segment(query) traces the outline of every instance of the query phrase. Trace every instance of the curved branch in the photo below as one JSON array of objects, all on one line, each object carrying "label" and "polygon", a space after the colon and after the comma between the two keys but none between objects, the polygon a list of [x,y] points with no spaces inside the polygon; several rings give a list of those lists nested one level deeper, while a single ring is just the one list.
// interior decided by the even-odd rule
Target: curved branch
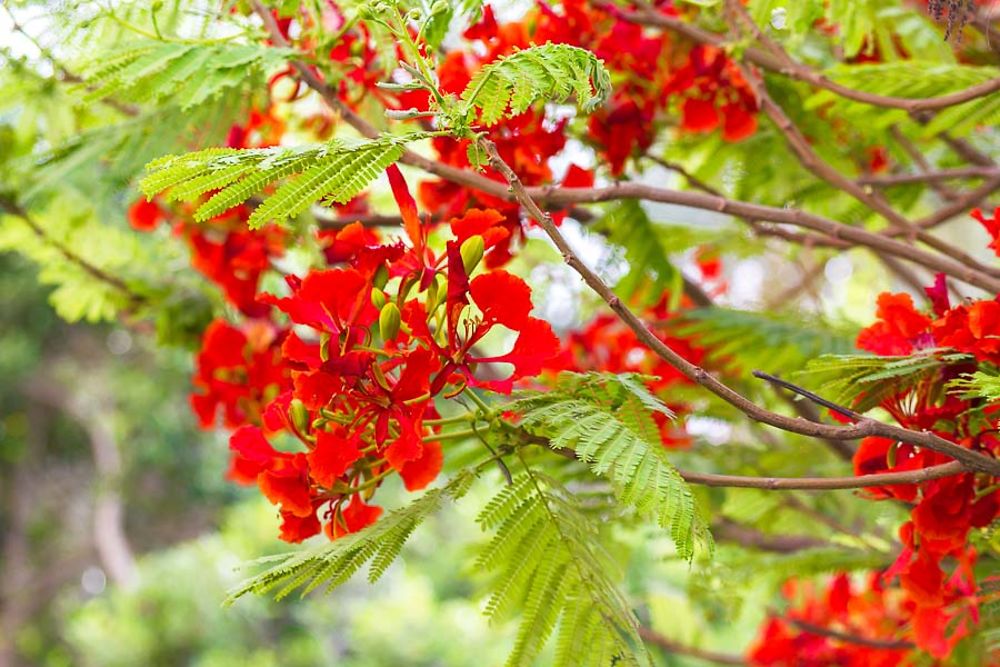
[{"label": "curved branch", "polygon": [[145,297],[135,292],[121,279],[108,273],[86,260],[64,245],[48,236],[42,227],[19,204],[0,195],[0,212],[6,212],[22,220],[40,240],[56,249],[65,259],[96,279],[108,285],[126,296],[133,306],[138,305],[145,301]]},{"label": "curved branch", "polygon": [[916,484],[967,472],[963,464],[957,461],[946,463],[911,471],[894,472],[845,477],[755,477],[695,472],[683,470],[678,471],[688,483],[713,487],[742,488],[752,488],[764,490],[792,490],[815,491],[855,489],[873,487],[896,486]]},{"label": "curved branch", "polygon": [[912,642],[904,640],[887,640],[868,638],[827,628],[797,619],[784,617],[784,620],[806,633],[831,638],[844,642],[876,649],[893,650],[911,650],[917,647]]},{"label": "curved branch", "polygon": [[561,253],[565,262],[578,273],[592,290],[599,295],[648,348],[690,380],[700,385],[756,421],[787,431],[813,437],[839,439],[843,440],[878,435],[926,447],[961,462],[966,468],[1000,476],[1000,461],[984,454],[967,449],[929,432],[918,432],[867,419],[860,420],[857,424],[843,427],[820,424],[779,414],[759,406],[698,366],[690,362],[656,336],[649,328],[611,289],[608,285],[577,256],[553,222],[550,215],[540,209],[516,174],[502,158],[493,142],[483,136],[479,142],[490,163],[507,181],[514,195],[529,215],[537,221]]},{"label": "curved branch", "polygon": [[[821,73],[793,60],[783,53],[783,57],[751,46],[743,51],[744,59],[762,68],[831,92],[842,97],[873,106],[902,109],[912,114],[943,109],[995,93],[1000,91],[1000,76],[951,94],[926,98],[904,98],[881,95],[858,90],[837,83]],[[644,9],[632,12],[620,11],[603,2],[594,3],[611,11],[624,20],[637,24],[669,29],[700,43],[725,48],[727,41],[725,36],[704,30],[682,20]]]},{"label": "curved branch", "polygon": [[943,169],[918,173],[908,173],[881,175],[874,175],[862,176],[858,178],[858,183],[880,187],[888,187],[918,183],[929,183],[955,179],[1000,177],[1000,169],[992,167],[974,166],[957,168]]},{"label": "curved branch", "polygon": [[[795,209],[774,207],[737,201],[702,193],[679,191],[636,183],[617,183],[603,188],[559,188],[552,186],[526,189],[527,194],[540,204],[568,206],[632,198],[667,203],[730,214],[748,220],[788,224],[823,233],[835,241],[844,240],[917,263],[934,272],[940,272],[994,293],[1000,293],[1000,279],[983,273],[959,261],[931,253],[877,233]],[[407,150],[399,161],[447,180],[510,201],[516,199],[506,184],[478,173],[444,164]],[[319,94],[330,107],[339,113],[344,120],[363,135],[370,138],[378,136],[378,130],[339,99],[335,90],[327,85],[302,61],[293,61],[292,65],[304,83]],[[258,0],[252,0],[252,6],[265,25],[274,44],[286,48],[290,46],[271,15]],[[789,236],[785,230],[771,230],[780,236]]]},{"label": "curved branch", "polygon": [[675,641],[645,626],[639,626],[638,633],[643,641],[656,646],[668,653],[690,657],[717,664],[732,665],[747,665],[742,656],[717,652],[688,646]]}]

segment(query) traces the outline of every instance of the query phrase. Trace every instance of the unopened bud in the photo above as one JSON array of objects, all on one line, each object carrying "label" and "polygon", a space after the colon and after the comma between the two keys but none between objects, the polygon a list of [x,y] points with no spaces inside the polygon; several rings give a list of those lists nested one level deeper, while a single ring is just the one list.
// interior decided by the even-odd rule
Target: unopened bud
[{"label": "unopened bud", "polygon": [[329,360],[329,346],[331,338],[330,334],[326,333],[323,333],[320,338],[320,355],[321,361],[325,362]]},{"label": "unopened bud", "polygon": [[897,463],[898,454],[899,442],[895,442],[888,448],[886,456],[888,468],[894,468]]},{"label": "unopened bud", "polygon": [[371,296],[371,303],[377,308],[381,310],[387,301],[385,293],[379,288],[376,287],[372,289]]},{"label": "unopened bud", "polygon": [[478,265],[484,255],[485,249],[484,238],[480,235],[476,235],[467,239],[461,244],[460,252],[466,274],[471,274]]},{"label": "unopened bud", "polygon": [[382,308],[379,317],[379,328],[382,339],[387,341],[393,339],[399,333],[401,322],[401,314],[397,305],[392,302],[387,302]]},{"label": "unopened bud", "polygon": [[384,289],[389,279],[389,272],[386,266],[382,264],[375,273],[373,280],[373,285],[380,289]]},{"label": "unopened bud", "polygon": [[290,403],[289,412],[289,416],[292,424],[297,431],[302,434],[307,434],[309,430],[309,413],[303,402],[297,398],[293,398]]},{"label": "unopened bud", "polygon": [[428,313],[433,313],[437,306],[441,295],[441,283],[439,283],[437,274],[430,283],[427,290],[427,300],[426,307]]}]

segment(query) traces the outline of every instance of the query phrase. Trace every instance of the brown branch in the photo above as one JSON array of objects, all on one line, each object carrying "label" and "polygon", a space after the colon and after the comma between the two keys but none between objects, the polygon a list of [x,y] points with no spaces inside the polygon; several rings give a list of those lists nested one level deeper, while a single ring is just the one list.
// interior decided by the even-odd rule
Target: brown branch
[{"label": "brown branch", "polygon": [[958,197],[952,202],[929,215],[916,221],[916,225],[923,229],[929,229],[942,223],[957,215],[966,213],[980,201],[987,197],[1000,188],[1000,175],[995,175],[979,186]]},{"label": "brown branch", "polygon": [[[602,188],[560,188],[553,186],[525,189],[538,204],[567,206],[631,198],[675,204],[730,214],[741,218],[793,225],[819,232],[831,237],[834,242],[844,240],[920,264],[932,271],[941,272],[991,292],[1000,293],[1000,279],[987,275],[951,258],[939,256],[861,228],[844,224],[799,210],[753,204],[700,193],[672,190],[634,183],[618,183]],[[400,161],[452,182],[510,201],[516,199],[505,184],[477,173],[438,162],[407,150],[403,154]],[[320,80],[310,68],[300,61],[292,61],[293,66],[304,83],[318,93],[330,107],[339,113],[347,123],[369,138],[378,136],[378,130],[344,104],[337,96],[336,91]],[[281,34],[273,18],[258,0],[253,0],[252,5],[267,29],[273,42],[278,46],[288,48],[289,44]],[[772,230],[776,235],[785,236],[782,230]]]},{"label": "brown branch", "polygon": [[835,630],[797,619],[787,617],[783,617],[784,620],[806,633],[835,639],[843,642],[876,649],[893,650],[899,651],[915,649],[916,645],[910,641],[902,640],[890,640],[869,638],[854,634]]},{"label": "brown branch", "polygon": [[772,535],[739,523],[727,518],[723,517],[712,522],[711,530],[713,537],[716,541],[725,541],[735,543],[747,548],[776,553],[792,553],[809,549],[826,547],[830,545],[828,541],[804,535]]},{"label": "brown branch", "polygon": [[997,163],[987,155],[981,152],[963,139],[953,137],[946,132],[941,132],[937,135],[945,143],[957,154],[970,164],[988,167],[996,167]]},{"label": "brown branch", "polygon": [[967,469],[1000,475],[1000,461],[981,453],[967,449],[929,432],[917,432],[868,419],[861,420],[856,424],[842,427],[815,423],[775,413],[756,404],[681,355],[658,338],[638,316],[611,290],[609,286],[576,255],[548,214],[541,210],[517,175],[501,157],[494,143],[482,136],[478,142],[492,165],[507,181],[514,195],[530,216],[536,220],[562,254],[564,261],[580,275],[588,286],[599,295],[648,348],[690,380],[704,387],[754,420],[783,430],[813,437],[847,440],[874,435],[878,435],[926,447],[962,462]]},{"label": "brown branch", "polygon": [[758,477],[695,472],[684,470],[678,471],[684,479],[690,483],[709,487],[746,488],[781,491],[788,490],[819,491],[856,489],[872,487],[911,485],[925,482],[966,472],[966,468],[958,460],[912,471],[883,473],[845,477]]},{"label": "brown branch", "polygon": [[[843,240],[919,264],[935,272],[942,272],[993,293],[1000,293],[1000,279],[982,273],[959,261],[920,249],[887,236],[842,223],[794,208],[782,208],[750,203],[691,191],[677,191],[639,183],[621,182],[597,188],[563,188],[551,186],[524,189],[526,193],[537,201],[549,204],[583,204],[630,198],[674,204],[732,215],[736,217],[786,224],[822,233],[836,240]],[[488,179],[490,183],[488,193],[508,198],[506,188],[497,191],[495,181]],[[459,183],[478,189],[478,185],[463,179]]]},{"label": "brown branch", "polygon": [[[1000,78],[993,79],[954,93],[930,98],[901,98],[870,93],[845,86],[830,79],[821,73],[793,60],[786,54],[782,57],[761,49],[750,47],[743,51],[743,59],[764,69],[805,82],[815,87],[827,90],[847,99],[875,106],[902,109],[912,114],[947,108],[1000,91]],[[727,41],[725,36],[704,30],[685,21],[645,9],[631,12],[617,10],[603,1],[594,4],[608,9],[626,21],[642,25],[666,28],[681,34],[695,41],[725,49]]]},{"label": "brown branch", "polygon": [[645,642],[656,646],[668,653],[690,657],[717,664],[732,665],[747,665],[742,656],[717,652],[688,646],[675,641],[645,626],[640,626],[637,633]]},{"label": "brown branch", "polygon": [[[937,238],[900,214],[882,199],[842,174],[822,159],[812,148],[807,138],[769,94],[763,82],[745,67],[738,65],[745,79],[757,96],[761,109],[783,135],[789,147],[804,167],[818,178],[849,195],[889,222],[899,234],[917,239],[945,255],[979,272],[995,277],[1000,277],[1000,269],[984,265],[959,248]],[[726,5],[739,16],[745,16],[745,10],[739,2],[729,1]]]},{"label": "brown branch", "polygon": [[860,184],[884,187],[921,183],[933,183],[948,180],[976,178],[984,178],[1000,176],[1000,169],[992,167],[978,166],[972,166],[911,173],[861,176],[857,179]]},{"label": "brown branch", "polygon": [[41,226],[17,203],[0,195],[0,210],[8,213],[21,219],[40,240],[54,248],[68,261],[75,265],[94,278],[112,287],[126,296],[132,305],[136,306],[145,301],[145,297],[135,292],[123,281],[119,278],[110,274],[89,262],[61,243],[49,237]]}]

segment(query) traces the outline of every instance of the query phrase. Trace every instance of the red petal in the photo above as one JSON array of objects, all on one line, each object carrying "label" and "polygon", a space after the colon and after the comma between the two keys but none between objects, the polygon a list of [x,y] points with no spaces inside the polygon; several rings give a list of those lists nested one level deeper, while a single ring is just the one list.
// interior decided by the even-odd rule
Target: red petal
[{"label": "red petal", "polygon": [[441,470],[443,463],[442,449],[439,443],[435,442],[423,443],[423,454],[417,459],[405,463],[399,471],[401,477],[407,490],[412,491],[423,489],[437,477]]},{"label": "red petal", "polygon": [[282,522],[280,526],[280,533],[279,537],[284,541],[292,543],[299,543],[308,538],[319,533],[322,527],[320,522],[314,511],[306,516],[302,517],[282,510],[281,514]]},{"label": "red petal", "polygon": [[281,458],[281,453],[277,452],[266,439],[259,428],[255,426],[243,426],[235,431],[230,438],[229,447],[233,454],[228,477],[235,481],[248,484],[255,482],[259,474],[273,466],[276,459]]},{"label": "red petal", "polygon": [[497,270],[477,277],[470,283],[470,291],[477,306],[482,310],[486,321],[490,323],[498,323],[514,330],[520,330],[527,320],[532,308],[530,287],[520,278],[503,270]]},{"label": "red petal", "polygon": [[396,201],[402,218],[405,231],[416,248],[422,248],[424,244],[423,228],[419,219],[416,203],[409,191],[406,183],[397,165],[394,164],[388,167],[387,172],[393,195]]},{"label": "red petal", "polygon": [[272,504],[280,505],[281,509],[304,518],[313,512],[312,501],[309,484],[305,473],[307,466],[303,455],[299,454],[285,465],[265,471],[258,476],[257,480],[259,488]]},{"label": "red petal", "polygon": [[420,459],[423,454],[424,444],[419,434],[409,431],[404,431],[401,435],[392,442],[385,450],[384,454],[386,459],[393,469],[401,471],[408,462],[414,461]]},{"label": "red petal", "polygon": [[362,455],[354,439],[346,439],[340,435],[326,431],[319,431],[316,435],[317,439],[315,449],[307,455],[310,469],[310,474],[315,481],[322,486],[329,488],[342,476],[353,463],[360,459]]}]

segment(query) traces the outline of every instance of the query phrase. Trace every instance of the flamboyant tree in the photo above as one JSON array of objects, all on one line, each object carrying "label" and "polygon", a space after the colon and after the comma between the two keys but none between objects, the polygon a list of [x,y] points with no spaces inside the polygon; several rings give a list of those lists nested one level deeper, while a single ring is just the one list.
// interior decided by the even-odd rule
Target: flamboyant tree
[{"label": "flamboyant tree", "polygon": [[[0,244],[39,263],[57,311],[68,319],[119,319],[171,346],[196,346],[191,407],[202,427],[228,431],[232,481],[255,486],[275,507],[275,530],[289,543],[312,542],[267,563],[233,595],[338,586],[366,565],[373,581],[392,563],[424,518],[478,486],[493,490],[478,517],[487,538],[470,565],[488,574],[486,614],[521,620],[509,665],[534,664],[553,635],[555,665],[647,664],[669,653],[729,664],[792,665],[999,664],[1000,456],[1000,213],[989,206],[999,188],[999,9],[991,2],[891,0],[564,1],[525,3],[411,0],[76,3],[38,18],[36,5],[5,7],[23,50],[5,47],[7,116],[0,115]],[[688,562],[692,605],[724,606],[729,583],[765,570],[780,573],[781,592],[750,647],[683,644],[652,622],[643,594],[657,583],[633,572],[640,544],[670,540],[657,556]],[[398,479],[415,496],[385,512],[380,489]],[[875,319],[852,327],[847,290]],[[722,582],[713,595],[698,592],[707,579]]]}]

